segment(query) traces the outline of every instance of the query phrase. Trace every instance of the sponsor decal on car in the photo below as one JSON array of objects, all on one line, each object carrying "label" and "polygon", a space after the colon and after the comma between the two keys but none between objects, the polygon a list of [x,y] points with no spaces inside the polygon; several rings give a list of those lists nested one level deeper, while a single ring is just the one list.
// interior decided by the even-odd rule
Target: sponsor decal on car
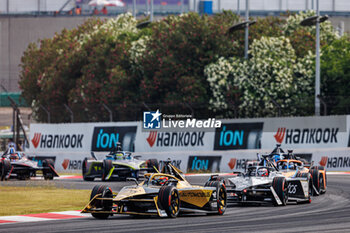
[{"label": "sponsor decal on car", "polygon": [[28,159],[38,162],[38,166],[40,167],[42,166],[42,162],[47,159],[52,159],[55,163],[56,159],[56,156],[28,156]]},{"label": "sponsor decal on car", "polygon": [[189,173],[194,172],[203,172],[201,171],[210,172],[220,172],[220,168],[221,156],[212,156],[208,155],[204,156],[197,156],[191,155],[190,157],[189,155],[187,170]]},{"label": "sponsor decal on car", "polygon": [[243,149],[258,149],[262,147],[260,143],[263,126],[262,122],[258,123],[224,123],[221,128],[216,129],[215,134],[214,146],[214,150],[222,150]]}]

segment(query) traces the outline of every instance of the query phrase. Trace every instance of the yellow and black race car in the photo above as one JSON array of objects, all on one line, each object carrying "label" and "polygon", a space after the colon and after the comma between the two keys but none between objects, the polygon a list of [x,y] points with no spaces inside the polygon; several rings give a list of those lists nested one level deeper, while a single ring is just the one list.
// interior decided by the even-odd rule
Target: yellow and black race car
[{"label": "yellow and black race car", "polygon": [[182,172],[168,162],[166,162],[161,172],[155,173],[149,173],[145,174],[145,181],[139,184],[133,177],[128,180],[135,180],[136,185],[123,187],[118,194],[114,194],[109,186],[102,185],[98,185],[94,187],[91,194],[90,201],[82,211],[82,213],[91,213],[93,217],[100,219],[105,219],[114,214],[143,215],[151,215],[163,217],[177,217],[179,213],[191,213],[196,212],[221,215],[225,213],[227,196],[225,185],[220,181],[209,181],[203,186],[199,186],[191,185],[184,177]]}]

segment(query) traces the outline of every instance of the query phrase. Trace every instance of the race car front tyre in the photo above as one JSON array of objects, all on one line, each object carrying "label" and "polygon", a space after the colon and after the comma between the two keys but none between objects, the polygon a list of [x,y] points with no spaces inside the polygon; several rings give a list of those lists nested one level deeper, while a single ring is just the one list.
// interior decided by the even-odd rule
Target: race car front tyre
[{"label": "race car front tyre", "polygon": [[[288,198],[288,188],[287,182],[285,177],[276,177],[273,179],[272,186],[281,202],[281,205],[285,206],[287,204]],[[274,198],[273,204],[276,206],[280,205],[279,204]]]},{"label": "race car front tyre", "polygon": [[[94,179],[94,177],[88,177],[87,174],[88,170],[87,169],[87,161],[90,159],[86,158],[83,160],[82,169],[82,173],[84,182],[85,181],[93,181]],[[92,157],[91,159],[93,159]]]},{"label": "race car front tyre", "polygon": [[2,169],[1,174],[1,180],[6,180],[6,177],[9,172],[11,169],[11,165],[10,161],[6,160],[2,160],[1,163],[2,163],[1,168]]},{"label": "race car front tyre", "polygon": [[[313,196],[318,196],[320,193],[323,181],[322,173],[321,175],[318,168],[319,167],[314,167],[310,172],[312,178],[313,186]],[[315,188],[316,190],[316,191],[314,190]]]},{"label": "race car front tyre", "polygon": [[174,218],[178,216],[180,209],[180,199],[178,190],[173,186],[163,186],[159,191],[158,196],[160,203],[163,208],[167,214],[168,217],[170,218]]},{"label": "race car front tyre", "polygon": [[[112,189],[104,185],[95,185],[91,193],[90,200],[91,201],[96,195],[101,194],[101,197],[104,198],[113,198],[113,194]],[[94,203],[94,208],[103,211],[111,211],[113,205],[113,201],[109,200],[96,200]],[[110,214],[108,213],[91,213],[91,214],[94,218],[101,219],[106,219],[108,218]]]},{"label": "race car front tyre", "polygon": [[52,167],[54,170],[54,161],[51,159],[45,159],[44,161],[43,159],[42,166],[46,169],[43,169],[43,176],[45,180],[53,180],[54,176],[54,174],[52,170]]},{"label": "race car front tyre", "polygon": [[295,176],[298,177],[308,178],[308,182],[309,186],[308,185],[309,190],[308,195],[308,199],[304,202],[307,203],[311,203],[312,201],[311,197],[313,192],[313,188],[312,179],[310,173],[299,173]]},{"label": "race car front tyre", "polygon": [[[225,185],[223,184],[219,181],[208,181],[205,183],[205,187],[216,187],[216,192],[217,210],[217,214],[219,215],[223,215],[226,209],[227,203],[227,193]],[[218,180],[220,180],[219,178]]]},{"label": "race car front tyre", "polygon": [[157,159],[150,159],[146,161],[147,165],[148,169],[149,167],[149,172],[154,173],[158,172],[156,170],[157,168],[159,171],[159,164]]},{"label": "race car front tyre", "polygon": [[103,160],[102,175],[102,181],[106,181],[106,179],[109,174],[109,173],[113,166],[113,164],[112,160]]}]

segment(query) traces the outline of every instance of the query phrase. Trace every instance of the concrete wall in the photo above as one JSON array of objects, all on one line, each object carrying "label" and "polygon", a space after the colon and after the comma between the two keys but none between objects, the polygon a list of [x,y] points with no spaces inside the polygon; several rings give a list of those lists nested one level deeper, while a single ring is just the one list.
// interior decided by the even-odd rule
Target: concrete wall
[{"label": "concrete wall", "polygon": [[[19,91],[18,83],[20,67],[19,66],[21,58],[29,43],[36,42],[40,39],[49,38],[53,36],[55,32],[60,32],[63,28],[71,29],[84,22],[89,17],[28,17],[22,16],[18,17],[8,16],[0,16],[0,84],[1,84],[10,91]],[[345,32],[350,32],[350,17],[331,17],[331,20],[336,29],[341,20],[345,22]]]}]

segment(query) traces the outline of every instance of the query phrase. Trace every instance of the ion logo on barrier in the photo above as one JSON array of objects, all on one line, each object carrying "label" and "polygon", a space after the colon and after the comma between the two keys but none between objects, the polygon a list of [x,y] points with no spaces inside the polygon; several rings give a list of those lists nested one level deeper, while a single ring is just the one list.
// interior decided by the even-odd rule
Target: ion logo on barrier
[{"label": "ion logo on barrier", "polygon": [[215,133],[214,150],[221,150],[244,149],[257,149],[261,148],[261,138],[263,123],[227,123],[223,124],[221,128],[216,129]]},{"label": "ion logo on barrier", "polygon": [[158,112],[160,111],[158,110],[155,112],[144,112],[143,115],[143,128],[146,129],[160,129],[161,127],[161,117],[162,113]]},{"label": "ion logo on barrier", "polygon": [[189,173],[194,172],[206,171],[207,172],[220,172],[220,168],[221,156],[189,156],[188,165],[188,169],[187,169]]},{"label": "ion logo on barrier", "polygon": [[95,127],[94,129],[92,141],[92,151],[109,151],[113,148],[114,148],[117,142],[121,142],[122,144],[123,150],[132,151],[134,151],[134,146],[135,136],[137,128],[136,126],[128,126],[122,127]]}]

